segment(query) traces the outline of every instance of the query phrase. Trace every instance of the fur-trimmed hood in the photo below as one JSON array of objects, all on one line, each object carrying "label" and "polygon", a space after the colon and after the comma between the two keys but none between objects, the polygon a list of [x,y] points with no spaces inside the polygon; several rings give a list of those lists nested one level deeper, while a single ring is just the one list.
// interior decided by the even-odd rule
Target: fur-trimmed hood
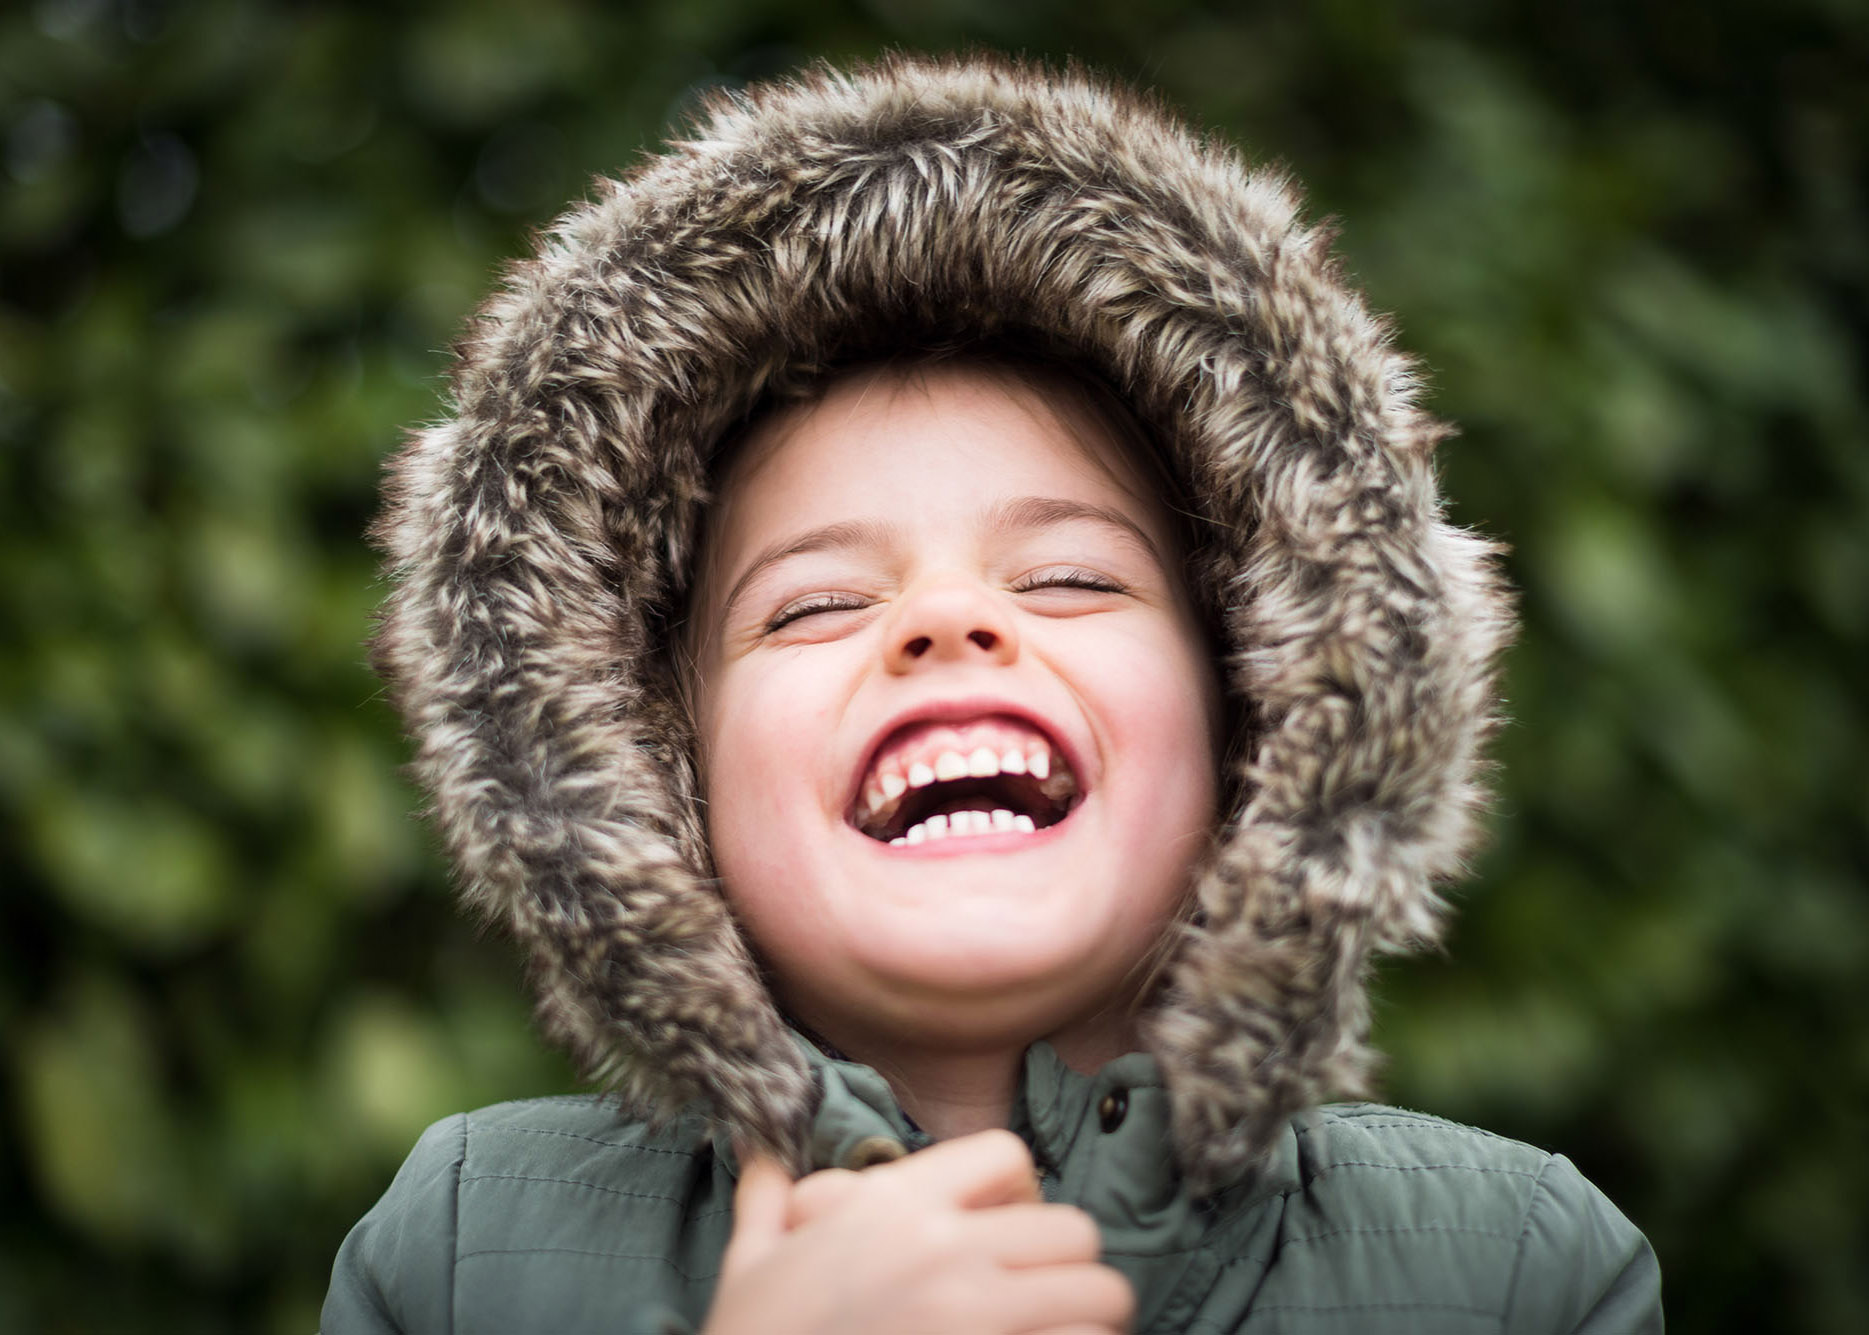
[{"label": "fur-trimmed hood", "polygon": [[1490,722],[1490,662],[1508,627],[1486,544],[1442,522],[1430,454],[1443,429],[1416,408],[1413,368],[1344,280],[1284,179],[1192,134],[1151,101],[1089,79],[1004,63],[899,59],[847,75],[825,71],[716,100],[692,136],[563,216],[482,310],[459,351],[451,418],[415,434],[393,463],[378,531],[395,582],[374,647],[419,750],[416,766],[468,900],[528,951],[544,1027],[600,1083],[651,1114],[701,1099],[727,1129],[802,1168],[815,1095],[810,1074],[710,873],[697,806],[692,735],[670,674],[666,640],[684,597],[712,448],[769,388],[902,331],[947,338],[1023,332],[1069,350],[1123,394],[1167,452],[1207,530],[1227,682],[1239,721],[1232,803],[1144,1027],[1172,1097],[1179,1160],[1196,1184],[1234,1176],[1299,1108],[1359,1088],[1368,1073],[1366,979],[1371,954],[1431,942],[1439,924],[1436,884],[1454,873],[1470,837],[1478,745]]}]

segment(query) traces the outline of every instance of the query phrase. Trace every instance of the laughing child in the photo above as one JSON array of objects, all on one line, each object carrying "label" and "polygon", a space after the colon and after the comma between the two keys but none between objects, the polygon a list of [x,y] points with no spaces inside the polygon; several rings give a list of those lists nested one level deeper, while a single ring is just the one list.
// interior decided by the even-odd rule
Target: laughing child
[{"label": "laughing child", "polygon": [[417,434],[395,465],[381,532],[397,582],[377,641],[467,899],[528,949],[544,1026],[609,1094],[511,1103],[437,1123],[337,1257],[323,1333],[864,1332],[1659,1331],[1659,1276],[1643,1237],[1561,1157],[1412,1112],[1323,1100],[1359,1090],[1370,1066],[1365,978],[1372,954],[1429,943],[1463,851],[1505,611],[1484,544],[1442,522],[1429,456],[1441,429],[1413,405],[1411,369],[1296,215],[1291,191],[1127,92],[1002,63],[894,61],[849,77],[826,71],[719,103],[694,137],[566,216],[483,312],[460,356],[452,420]]}]

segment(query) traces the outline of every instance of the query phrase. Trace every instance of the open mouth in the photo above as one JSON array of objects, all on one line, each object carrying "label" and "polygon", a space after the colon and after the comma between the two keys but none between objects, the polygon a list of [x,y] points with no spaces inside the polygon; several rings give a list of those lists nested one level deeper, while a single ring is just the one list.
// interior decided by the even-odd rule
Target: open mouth
[{"label": "open mouth", "polygon": [[917,723],[898,730],[878,748],[861,785],[849,823],[870,838],[896,846],[916,845],[933,840],[1000,834],[1032,834],[1065,820],[1080,799],[1079,783],[1065,756],[1043,732],[1023,720],[999,716],[962,723]]}]

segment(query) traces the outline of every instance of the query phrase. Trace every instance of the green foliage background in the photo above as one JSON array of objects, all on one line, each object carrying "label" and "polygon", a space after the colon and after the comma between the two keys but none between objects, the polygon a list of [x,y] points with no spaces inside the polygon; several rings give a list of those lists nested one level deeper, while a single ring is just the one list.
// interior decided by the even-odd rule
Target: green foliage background
[{"label": "green foliage background", "polygon": [[399,426],[436,414],[448,343],[502,260],[596,173],[627,168],[705,88],[883,49],[979,45],[1088,62],[1140,81],[1309,183],[1316,211],[1340,215],[1348,263],[1433,372],[1437,409],[1465,430],[1443,453],[1457,518],[1510,541],[1526,630],[1510,661],[1498,836],[1469,887],[1448,956],[1388,969],[1381,999],[1391,1098],[1566,1151],[1648,1231],[1661,1253],[1677,1330],[1869,1330],[1869,845],[1869,699],[1869,474],[1862,356],[1869,339],[1869,18],[1853,0],[1758,3],[1201,3],[1196,0],[727,0],[331,5],[192,0],[37,0],[0,16],[0,711],[0,1328],[9,1331],[311,1331],[332,1252],[428,1120],[468,1105],[569,1087],[569,1071],[534,1042],[511,954],[460,921],[397,766],[404,752],[359,648],[381,590],[360,535]]}]

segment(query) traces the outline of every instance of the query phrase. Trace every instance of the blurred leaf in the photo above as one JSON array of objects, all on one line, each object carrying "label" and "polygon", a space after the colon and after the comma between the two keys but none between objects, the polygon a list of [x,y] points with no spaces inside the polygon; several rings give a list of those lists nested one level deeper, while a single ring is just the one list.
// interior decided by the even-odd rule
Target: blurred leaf
[{"label": "blurred leaf", "polygon": [[130,947],[164,954],[198,944],[225,922],[235,906],[222,838],[195,816],[153,795],[135,803],[51,784],[36,794],[28,812],[28,834],[58,893],[75,913],[119,934]]},{"label": "blurred leaf", "polygon": [[332,1115],[336,1123],[353,1129],[378,1153],[392,1156],[405,1149],[428,1124],[452,1108],[456,1084],[433,1021],[400,1000],[386,995],[364,995],[351,1002],[336,1024],[326,1060],[333,1097]]},{"label": "blurred leaf", "polygon": [[1630,654],[1668,637],[1676,603],[1665,558],[1655,541],[1653,529],[1628,510],[1605,501],[1593,502],[1579,498],[1557,519],[1542,572],[1544,586],[1573,631],[1588,645],[1608,655]]},{"label": "blurred leaf", "polygon": [[73,1224],[106,1240],[125,1241],[159,1231],[158,1225],[181,1190],[179,1132],[170,1115],[156,1071],[154,1038],[132,997],[109,979],[87,977],[62,1004],[27,1031],[17,1053],[15,1072],[22,1101],[22,1122],[32,1150],[31,1161],[52,1205]]}]

